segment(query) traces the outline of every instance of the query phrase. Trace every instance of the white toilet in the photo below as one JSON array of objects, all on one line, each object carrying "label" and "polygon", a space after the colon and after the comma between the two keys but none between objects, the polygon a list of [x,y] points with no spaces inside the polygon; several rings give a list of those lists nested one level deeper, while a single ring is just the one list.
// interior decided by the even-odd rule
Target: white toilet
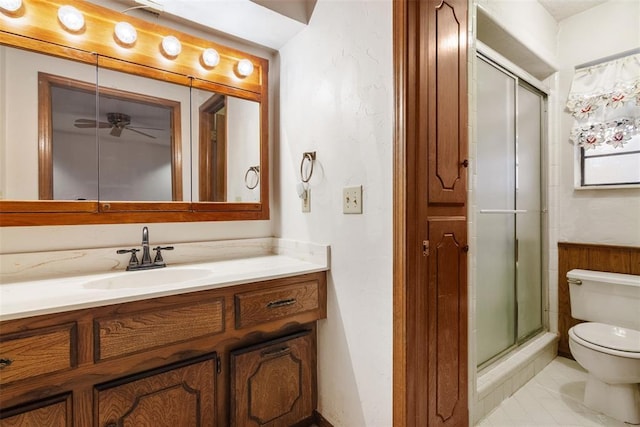
[{"label": "white toilet", "polygon": [[573,318],[588,321],[572,327],[569,331],[569,344],[571,352],[575,359],[588,373],[584,402],[587,407],[616,419],[632,424],[640,424],[640,276],[585,270],[572,270],[566,275],[570,286],[571,314]]}]

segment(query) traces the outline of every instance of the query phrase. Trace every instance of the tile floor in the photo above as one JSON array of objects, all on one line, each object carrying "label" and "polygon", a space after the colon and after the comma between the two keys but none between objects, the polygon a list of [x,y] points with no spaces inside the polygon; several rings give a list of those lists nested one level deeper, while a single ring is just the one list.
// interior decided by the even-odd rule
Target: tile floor
[{"label": "tile floor", "polygon": [[551,427],[555,426],[570,427],[590,427],[594,426],[621,427],[630,427],[629,425],[593,411],[582,404],[587,373],[574,361],[566,358],[557,357],[538,374],[510,397],[503,401],[500,405],[477,424],[478,427],[518,427],[522,426]]}]

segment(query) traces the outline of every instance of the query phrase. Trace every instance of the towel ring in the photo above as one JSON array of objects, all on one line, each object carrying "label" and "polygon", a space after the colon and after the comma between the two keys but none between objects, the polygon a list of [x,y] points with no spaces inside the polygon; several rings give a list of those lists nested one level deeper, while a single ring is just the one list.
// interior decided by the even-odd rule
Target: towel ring
[{"label": "towel ring", "polygon": [[[316,152],[315,151],[311,152],[307,152],[303,153],[303,156],[300,167],[300,173],[301,179],[303,183],[308,183],[311,178],[313,173],[313,169],[316,157]],[[307,174],[304,173],[304,168],[305,162],[309,162],[310,166]]]},{"label": "towel ring", "polygon": [[[247,171],[244,178],[245,182],[245,186],[249,189],[255,189],[258,185],[260,181],[260,176],[259,172],[260,168],[259,166],[251,166]],[[255,183],[251,184],[250,181],[253,175],[255,175]]]}]

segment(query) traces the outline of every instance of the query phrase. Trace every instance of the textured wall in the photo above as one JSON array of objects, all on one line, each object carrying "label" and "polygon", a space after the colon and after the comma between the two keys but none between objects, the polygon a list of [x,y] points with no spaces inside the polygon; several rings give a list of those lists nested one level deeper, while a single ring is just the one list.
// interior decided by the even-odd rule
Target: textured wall
[{"label": "textured wall", "polygon": [[640,47],[640,3],[626,0],[613,0],[560,22],[559,45],[559,56],[561,63],[561,69],[559,75],[559,97],[560,124],[557,144],[559,152],[558,201],[559,220],[558,225],[558,241],[640,246],[640,189],[574,190],[574,147],[569,138],[570,129],[573,123],[571,116],[564,108],[576,65],[635,48]]},{"label": "textured wall", "polygon": [[[280,50],[281,59],[279,134],[279,169],[275,178],[280,212],[277,235],[286,238],[331,244],[332,259],[329,280],[328,319],[319,324],[319,410],[335,427],[391,427],[392,403],[392,139],[393,106],[391,1],[360,1],[340,2],[319,0],[309,26]],[[311,182],[311,212],[304,215],[295,189],[303,151],[317,151],[317,161]],[[342,210],[342,187],[364,185],[364,213],[360,215],[343,215]]]}]

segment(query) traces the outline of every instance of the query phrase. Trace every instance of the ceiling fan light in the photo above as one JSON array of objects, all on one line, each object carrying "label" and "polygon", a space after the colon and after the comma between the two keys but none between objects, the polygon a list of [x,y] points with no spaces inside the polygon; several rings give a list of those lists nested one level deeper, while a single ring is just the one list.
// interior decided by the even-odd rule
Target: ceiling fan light
[{"label": "ceiling fan light", "polygon": [[254,65],[250,61],[246,59],[241,59],[237,64],[237,71],[240,76],[245,77],[251,75],[254,69]]},{"label": "ceiling fan light", "polygon": [[1,9],[7,12],[13,13],[19,10],[22,6],[22,0],[0,0],[0,9]]},{"label": "ceiling fan light", "polygon": [[136,42],[137,38],[137,32],[135,28],[129,23],[124,21],[116,23],[114,32],[117,39],[119,41],[123,44],[128,46],[132,45]]},{"label": "ceiling fan light", "polygon": [[218,65],[220,60],[220,56],[219,54],[215,49],[211,48],[208,48],[203,51],[202,55],[202,59],[204,63],[207,67],[214,67]]},{"label": "ceiling fan light", "polygon": [[72,32],[76,32],[80,30],[84,27],[85,23],[84,17],[80,11],[76,8],[70,5],[66,5],[58,8],[58,18],[61,23],[65,29]]},{"label": "ceiling fan light", "polygon": [[162,48],[166,55],[171,57],[175,57],[179,55],[181,51],[181,44],[179,40],[174,36],[170,35],[164,37],[162,41]]}]

